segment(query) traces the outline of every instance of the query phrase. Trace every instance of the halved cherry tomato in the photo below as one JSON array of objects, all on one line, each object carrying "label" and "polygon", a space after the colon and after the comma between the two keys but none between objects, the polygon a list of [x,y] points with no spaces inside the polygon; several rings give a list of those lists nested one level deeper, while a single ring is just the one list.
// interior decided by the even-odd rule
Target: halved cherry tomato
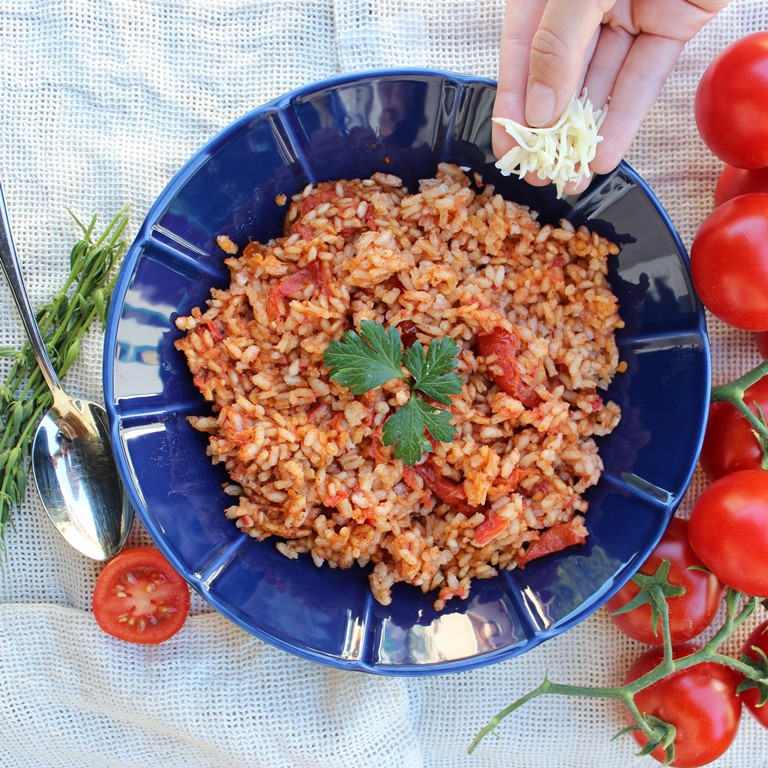
[{"label": "halved cherry tomato", "polygon": [[[746,641],[742,649],[742,654],[758,661],[760,650],[768,656],[768,620],[756,627]],[[754,716],[764,727],[768,728],[768,701],[760,707],[761,690],[757,687],[751,687],[741,691],[740,695],[743,702],[749,709]]]},{"label": "halved cherry tomato", "polygon": [[702,561],[724,584],[744,593],[758,597],[768,597],[768,496],[768,471],[749,469],[727,474],[706,487],[694,504],[689,523],[689,539],[692,547]]},{"label": "halved cherry tomato", "polygon": [[[670,764],[679,768],[698,768],[720,757],[732,743],[738,730],[742,707],[736,691],[740,676],[732,669],[713,662],[704,662],[672,673],[635,694],[634,700],[642,714],[659,718],[675,726],[674,757]],[[663,648],[652,648],[639,657],[627,672],[626,683],[635,680],[658,666],[663,657]],[[673,657],[677,659],[691,654],[697,647],[689,645],[681,645],[674,648]],[[664,762],[667,756],[664,747],[659,747],[651,754],[657,761]],[[633,735],[641,746],[645,746],[647,738],[641,731],[632,731]]]},{"label": "halved cherry tomato", "polygon": [[178,632],[186,620],[190,606],[190,592],[187,583],[173,568],[159,550],[153,547],[138,547],[122,551],[107,563],[96,582],[93,598],[94,615],[99,626],[107,633],[121,640],[143,644],[156,644],[166,640]]},{"label": "halved cherry tomato", "polygon": [[[710,405],[705,435],[700,456],[700,464],[710,480],[715,480],[729,473],[746,469],[762,469],[763,454],[752,426],[740,411],[729,402],[715,402]],[[761,411],[768,418],[768,375],[745,390],[744,403],[755,411],[758,416]]]},{"label": "halved cherry tomato", "polygon": [[[684,587],[686,593],[668,599],[670,631],[672,642],[676,644],[692,639],[709,626],[717,614],[725,588],[712,573],[702,570],[703,564],[693,550],[688,540],[688,521],[675,517],[671,521],[660,542],[639,569],[639,573],[650,575],[656,572],[664,558],[670,562],[668,580],[672,584]],[[639,593],[639,587],[634,581],[630,581],[605,604],[615,625],[625,634],[641,642],[659,646],[663,641],[659,624],[656,628],[652,627],[650,605],[644,604],[625,613],[613,614],[632,600]]]}]

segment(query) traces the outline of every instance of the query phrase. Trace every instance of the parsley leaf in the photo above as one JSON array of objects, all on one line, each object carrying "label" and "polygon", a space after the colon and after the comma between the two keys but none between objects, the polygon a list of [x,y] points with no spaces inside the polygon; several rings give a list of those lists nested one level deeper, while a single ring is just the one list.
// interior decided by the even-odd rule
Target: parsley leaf
[{"label": "parsley leaf", "polygon": [[412,396],[405,405],[388,418],[383,427],[382,434],[382,444],[389,446],[394,445],[394,456],[408,465],[412,466],[418,462],[424,452],[429,452],[433,449],[430,441],[426,438],[424,430],[425,426],[422,412],[418,404],[422,401]]},{"label": "parsley leaf", "polygon": [[402,371],[402,346],[399,334],[396,328],[386,329],[381,325],[369,320],[362,320],[360,324],[360,336],[354,331],[346,331],[340,340],[331,341],[323,356],[324,362],[330,371],[331,378],[350,389],[354,395],[363,394],[394,378],[406,379]]},{"label": "parsley leaf", "polygon": [[451,405],[451,396],[461,392],[462,382],[458,375],[450,372],[457,366],[458,344],[452,339],[446,338],[432,340],[425,354],[423,346],[418,342],[412,345],[404,354],[404,362],[406,367],[413,375],[415,380],[413,388],[422,392],[432,399],[445,405]]},{"label": "parsley leaf", "polygon": [[418,410],[420,411],[424,426],[432,437],[440,442],[450,442],[454,438],[456,430],[454,426],[449,423],[452,416],[450,412],[445,409],[428,404],[416,396],[413,396],[409,402],[413,401]]},{"label": "parsley leaf", "polygon": [[[410,466],[417,464],[423,453],[432,451],[432,444],[427,435],[440,442],[452,441],[456,430],[450,423],[451,413],[445,409],[426,402],[417,392],[439,403],[451,405],[451,395],[461,393],[462,380],[453,370],[457,364],[458,344],[452,339],[433,339],[426,350],[417,342],[404,352],[400,335],[395,327],[385,329],[382,325],[369,320],[361,320],[359,336],[355,331],[346,331],[340,340],[333,340],[324,352],[323,359],[332,379],[349,388],[353,395],[363,394],[396,377],[408,381],[411,391],[409,400],[385,421],[382,432],[382,443],[387,446],[394,446],[394,456]],[[414,379],[404,375],[403,364]]]},{"label": "parsley leaf", "polygon": [[425,435],[425,429],[435,439],[441,442],[449,442],[455,436],[455,429],[449,422],[451,415],[447,410],[427,404],[417,396],[412,396],[407,403],[403,406],[385,422],[382,433],[382,444],[389,446],[394,445],[394,456],[411,466],[418,462],[423,452],[432,452],[432,445]]}]

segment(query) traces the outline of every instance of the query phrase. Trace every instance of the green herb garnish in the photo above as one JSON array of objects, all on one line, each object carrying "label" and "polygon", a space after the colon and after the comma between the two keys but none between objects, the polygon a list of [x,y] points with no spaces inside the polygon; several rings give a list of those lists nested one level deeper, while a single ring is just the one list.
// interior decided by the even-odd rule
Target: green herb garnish
[{"label": "green herb garnish", "polygon": [[[96,216],[87,227],[72,214],[77,225],[82,231],[82,237],[70,251],[70,274],[58,292],[36,312],[36,317],[53,364],[59,376],[63,377],[77,358],[82,337],[97,316],[104,324],[116,275],[115,267],[125,247],[122,234],[128,222],[127,209],[122,209],[112,220],[100,236],[95,237]],[[27,343],[22,349],[0,346],[0,357],[12,359],[10,370],[0,388],[0,544],[14,508],[23,501],[26,485],[28,456],[38,421],[52,403],[52,397]]]},{"label": "green herb garnish", "polygon": [[[463,382],[453,370],[457,364],[458,345],[452,338],[432,339],[426,351],[420,342],[416,342],[404,352],[400,335],[395,327],[385,328],[380,324],[370,320],[361,320],[359,336],[355,331],[346,331],[340,340],[333,340],[324,353],[323,359],[332,379],[349,388],[353,395],[363,394],[393,379],[401,379],[409,383],[411,393],[409,401],[384,422],[382,434],[383,445],[394,446],[394,456],[411,467],[419,461],[423,453],[432,451],[432,445],[426,434],[441,442],[451,442],[456,430],[449,422],[451,417],[450,411],[426,402],[417,392],[443,405],[451,405],[451,396],[461,392]],[[409,374],[404,373],[403,365]]]}]

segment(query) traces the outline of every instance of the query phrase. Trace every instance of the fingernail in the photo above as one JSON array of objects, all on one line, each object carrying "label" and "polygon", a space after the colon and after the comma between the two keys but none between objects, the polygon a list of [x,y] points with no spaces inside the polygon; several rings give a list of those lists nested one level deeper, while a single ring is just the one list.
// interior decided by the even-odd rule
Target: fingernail
[{"label": "fingernail", "polygon": [[553,89],[540,83],[533,82],[528,90],[526,100],[525,114],[526,120],[530,126],[535,127],[545,126],[552,122],[554,116],[555,102],[555,93]]}]

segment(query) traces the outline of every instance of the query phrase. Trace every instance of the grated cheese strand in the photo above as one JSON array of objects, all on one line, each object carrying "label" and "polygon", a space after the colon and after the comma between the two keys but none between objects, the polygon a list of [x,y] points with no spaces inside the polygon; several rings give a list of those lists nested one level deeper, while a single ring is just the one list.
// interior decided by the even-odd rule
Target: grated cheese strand
[{"label": "grated cheese strand", "polygon": [[554,125],[543,128],[532,128],[507,118],[493,118],[494,122],[502,126],[518,145],[507,152],[495,165],[505,175],[516,174],[521,177],[534,172],[540,179],[554,181],[558,198],[562,197],[565,184],[569,182],[578,182],[592,175],[588,165],[595,157],[597,145],[603,138],[598,134],[607,112],[607,105],[599,110],[595,110],[584,89]]}]

